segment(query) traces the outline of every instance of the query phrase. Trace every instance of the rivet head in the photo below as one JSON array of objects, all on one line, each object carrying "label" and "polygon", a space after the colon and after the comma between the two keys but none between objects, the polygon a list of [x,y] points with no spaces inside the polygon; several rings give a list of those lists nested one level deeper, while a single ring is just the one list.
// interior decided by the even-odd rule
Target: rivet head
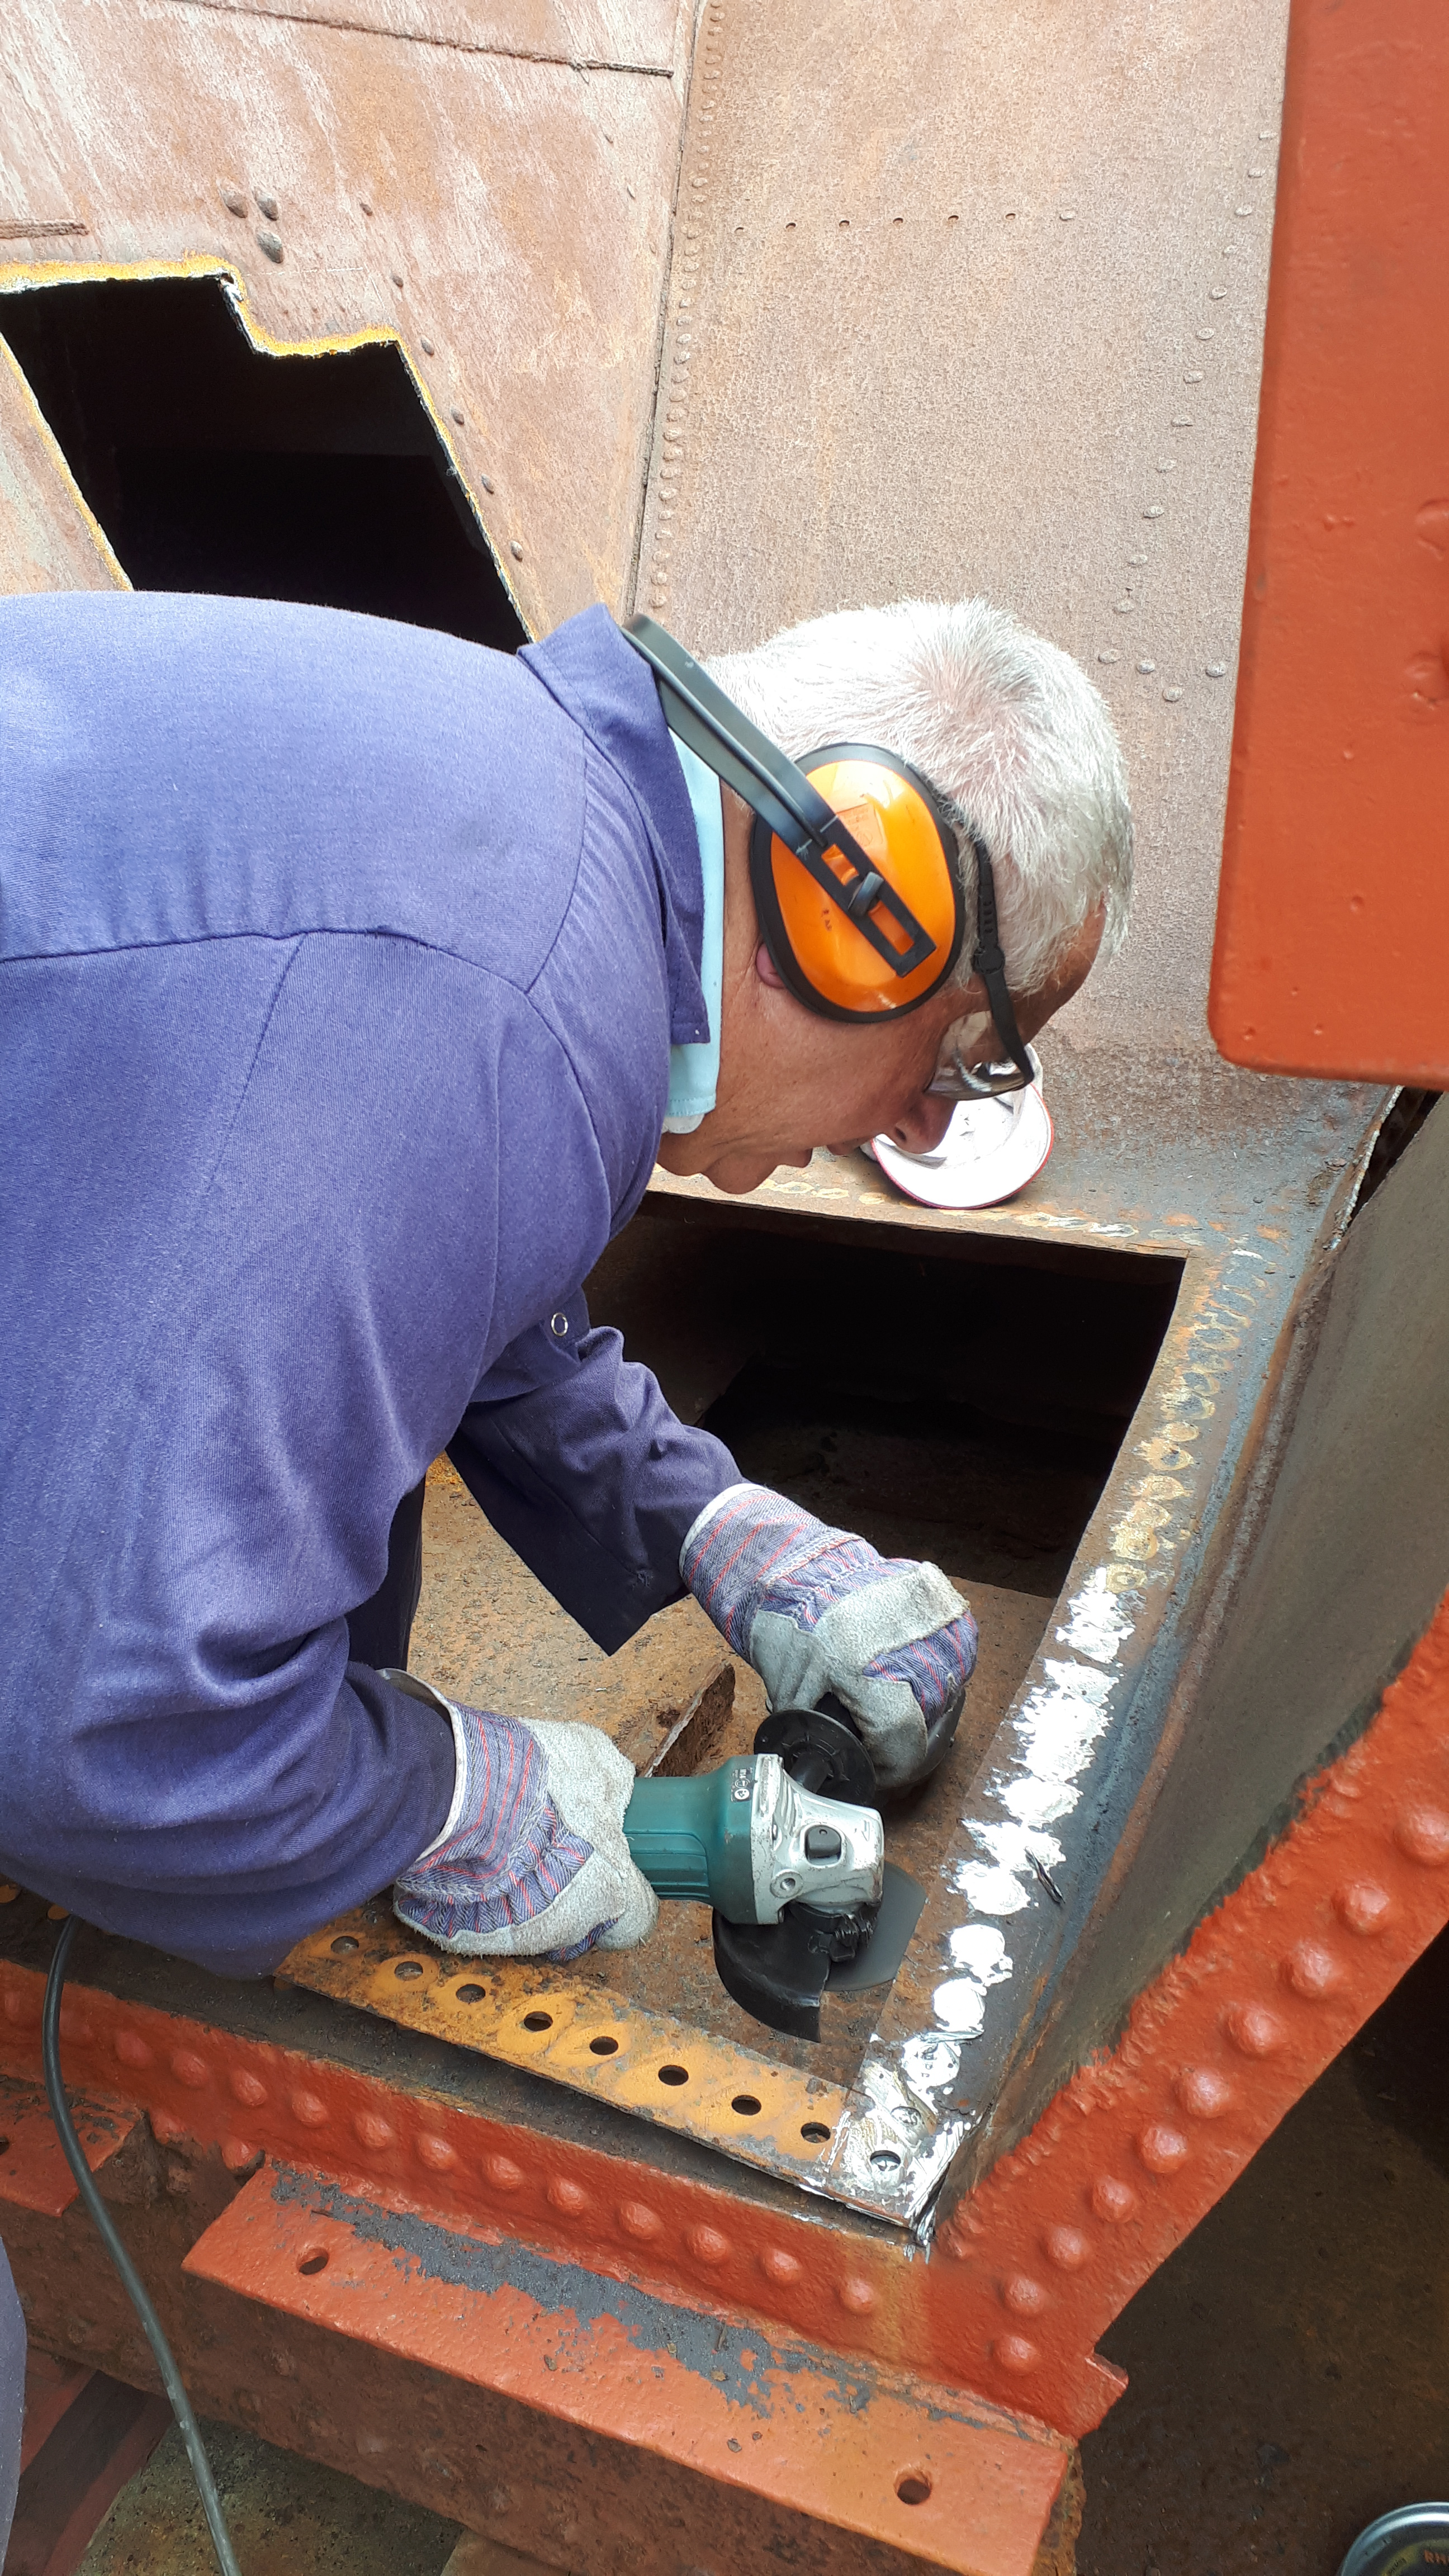
[{"label": "rivet head", "polygon": [[171,2070],[176,2080],[190,2089],[199,2089],[206,2085],[209,2077],[209,2070],[204,2060],[193,2052],[178,2049],[170,2059]]},{"label": "rivet head", "polygon": [[580,2217],[590,2206],[590,2196],[582,2186],[566,2176],[556,2176],[548,2183],[546,2195],[548,2202],[558,2211],[570,2217]]},{"label": "rivet head", "polygon": [[361,2144],[376,2153],[393,2144],[394,2132],[391,2124],[375,2112],[364,2111],[356,2115],[353,2124],[355,2134]]},{"label": "rivet head", "polygon": [[455,406],[451,408],[450,416],[454,423],[461,426],[465,420],[465,414],[461,407]]},{"label": "rivet head", "polygon": [[1345,1972],[1342,1965],[1332,1952],[1322,1945],[1311,1941],[1303,1941],[1291,1952],[1283,1963],[1284,1978],[1293,1991],[1305,2000],[1316,2001],[1328,1995],[1342,1984]]},{"label": "rivet head", "polygon": [[396,288],[402,289],[405,283],[403,274],[395,269],[390,272],[391,281]]},{"label": "rivet head", "polygon": [[273,231],[262,229],[255,234],[257,245],[272,263],[280,265],[284,259],[284,249],[279,236]]},{"label": "rivet head", "polygon": [[1371,1881],[1354,1881],[1341,1886],[1333,1895],[1333,1909],[1348,1930],[1359,1936],[1373,1936],[1384,1929],[1393,1912],[1393,1902],[1387,1890]]},{"label": "rivet head", "polygon": [[637,2201],[629,2201],[620,2205],[617,2212],[618,2223],[626,2234],[640,2241],[651,2241],[662,2232],[663,2222],[658,2213],[647,2205]]},{"label": "rivet head", "polygon": [[122,2029],[116,2036],[113,2044],[116,2056],[126,2064],[138,2069],[150,2066],[153,2058],[153,2052],[149,2044],[135,2031]]},{"label": "rivet head", "polygon": [[876,2307],[876,2292],[870,2282],[857,2276],[849,2276],[837,2285],[836,2296],[840,2304],[854,2314],[867,2314]]},{"label": "rivet head", "polygon": [[1137,2195],[1130,2187],[1115,2178],[1103,2176],[1094,2181],[1090,2195],[1093,2211],[1102,2220],[1111,2224],[1121,2224],[1131,2216],[1137,2206]]},{"label": "rivet head", "polygon": [[1065,2226],[1059,2226],[1046,2229],[1042,2239],[1042,2245],[1049,2261],[1061,2270],[1077,2270],[1088,2261],[1091,2249],[1087,2238],[1078,2230]]},{"label": "rivet head", "polygon": [[1449,1861],[1449,1816],[1427,1807],[1406,1812],[1395,1825],[1393,1837],[1396,1846],[1405,1857],[1422,1866],[1437,1866]]},{"label": "rivet head", "polygon": [[803,2277],[803,2265],[796,2256],[781,2248],[770,2248],[759,2256],[759,2268],[767,2278],[779,2286],[788,2287],[798,2282]]},{"label": "rivet head", "polygon": [[1136,2151],[1148,2170],[1160,2176],[1176,2172],[1187,2159],[1190,2152],[1188,2141],[1182,2134],[1164,2123],[1151,2123],[1140,2132],[1135,2141]]},{"label": "rivet head", "polygon": [[1029,2316],[1039,2314],[1048,2305],[1048,2294],[1043,2285],[1030,2276],[1019,2274],[1007,2278],[1000,2286],[1003,2304],[1015,2314]]},{"label": "rivet head", "polygon": [[1288,2032],[1280,2017],[1259,2005],[1243,2005],[1231,2008],[1224,2017],[1223,2028],[1231,2044],[1243,2055],[1259,2059],[1273,2055],[1286,2043]]},{"label": "rivet head", "polygon": [[1174,2085],[1175,2096],[1186,2112],[1198,2119],[1214,2119],[1222,2116],[1233,2104],[1233,2089],[1223,2076],[1208,2068],[1187,2068],[1180,2073]]},{"label": "rivet head", "polygon": [[450,2142],[435,2133],[420,2133],[415,2142],[418,2159],[431,2170],[438,2172],[448,2171],[458,2163],[457,2153]]},{"label": "rivet head", "polygon": [[510,543],[510,552],[515,559],[522,561],[524,550],[521,542],[513,539]]},{"label": "rivet head", "polygon": [[508,2157],[497,2154],[484,2157],[481,2169],[485,2179],[494,2189],[505,2192],[513,2192],[525,2181],[522,2169]]},{"label": "rivet head", "polygon": [[267,223],[274,223],[278,220],[279,212],[278,202],[273,195],[259,193],[254,196],[254,203],[258,212]]},{"label": "rivet head", "polygon": [[1002,2369],[1014,2375],[1023,2375],[1035,2369],[1040,2359],[1039,2348],[1026,2338],[1013,2334],[1008,2334],[997,2339],[991,2347],[993,2357]]},{"label": "rivet head", "polygon": [[223,2143],[221,2149],[222,2162],[229,2171],[239,2172],[252,2162],[257,2151],[248,2141],[229,2137]]},{"label": "rivet head", "polygon": [[153,2110],[150,2115],[151,2128],[158,2142],[164,2145],[174,2145],[180,2142],[187,2134],[184,2122],[173,2115],[162,2110]]},{"label": "rivet head", "polygon": [[712,2227],[701,2225],[688,2229],[685,2239],[686,2246],[696,2260],[711,2266],[719,2264],[726,2260],[732,2250],[730,2240]]},{"label": "rivet head", "polygon": [[261,2107],[268,2101],[267,2088],[250,2069],[236,2069],[230,2076],[230,2090],[235,2100],[250,2107]]},{"label": "rivet head", "polygon": [[319,2128],[326,2124],[328,2116],[327,2107],[319,2095],[304,2089],[292,2094],[290,2104],[293,2115],[301,2125],[311,2128]]},{"label": "rivet head", "polygon": [[244,217],[248,210],[245,193],[238,187],[231,185],[222,185],[218,191],[225,209],[235,216]]},{"label": "rivet head", "polygon": [[425,337],[420,339],[419,345],[422,353],[430,357],[435,353],[434,344],[430,339]]}]

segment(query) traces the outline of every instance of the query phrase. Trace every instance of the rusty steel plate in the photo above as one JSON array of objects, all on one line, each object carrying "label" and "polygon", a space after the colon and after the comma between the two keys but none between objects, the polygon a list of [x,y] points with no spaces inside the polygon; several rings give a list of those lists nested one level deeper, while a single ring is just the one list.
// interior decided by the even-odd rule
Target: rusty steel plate
[{"label": "rusty steel plate", "polygon": [[[423,0],[441,13],[433,42],[370,30],[351,6],[315,17],[153,1],[118,12],[46,0],[0,23],[0,76],[27,111],[10,119],[0,197],[0,292],[34,293],[52,282],[231,273],[255,345],[274,351],[348,348],[361,336],[395,338],[424,394],[525,625],[535,634],[599,599],[624,605],[653,420],[658,327],[678,170],[684,64],[668,69],[672,0],[606,0],[566,13],[577,34],[558,59],[528,58],[565,14],[554,0],[484,11],[470,0]],[[0,471],[0,588],[65,580],[76,504],[70,476],[38,459],[29,478],[51,483],[54,532],[44,537],[13,521]],[[472,53],[460,40],[463,20],[520,34],[517,46]]]},{"label": "rusty steel plate", "polygon": [[785,2067],[535,1960],[469,1960],[443,1955],[406,1930],[388,1910],[373,1905],[344,1916],[294,1947],[278,1978],[552,2080],[711,2146],[773,2175],[811,2188],[847,2106],[843,2089]]},{"label": "rusty steel plate", "polygon": [[200,4],[241,14],[291,20],[450,47],[463,52],[493,54],[560,65],[581,73],[610,70],[668,74],[673,70],[679,0],[569,0],[566,9],[559,0],[200,0]]},{"label": "rusty steel plate", "polygon": [[1130,944],[1061,1015],[1077,1043],[1211,1052],[1204,1011],[1228,765],[1273,204],[1287,0],[1244,11],[1237,0],[1121,0],[1109,10],[1003,9],[990,0],[707,1],[696,56],[637,602],[699,651],[739,650],[800,619],[869,602],[985,594],[1069,650],[1103,690],[1123,737],[1138,829],[1138,898]]}]

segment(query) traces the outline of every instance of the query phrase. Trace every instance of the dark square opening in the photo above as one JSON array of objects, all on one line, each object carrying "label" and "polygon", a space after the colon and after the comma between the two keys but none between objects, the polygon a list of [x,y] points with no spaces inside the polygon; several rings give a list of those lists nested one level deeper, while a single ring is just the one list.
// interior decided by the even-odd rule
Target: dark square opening
[{"label": "dark square opening", "polygon": [[367,613],[434,628],[509,652],[528,639],[470,502],[396,344],[379,343],[337,353],[273,355],[252,345],[221,278],[81,282],[18,290],[0,298],[0,331],[5,336],[88,504],[134,588],[288,600]]}]

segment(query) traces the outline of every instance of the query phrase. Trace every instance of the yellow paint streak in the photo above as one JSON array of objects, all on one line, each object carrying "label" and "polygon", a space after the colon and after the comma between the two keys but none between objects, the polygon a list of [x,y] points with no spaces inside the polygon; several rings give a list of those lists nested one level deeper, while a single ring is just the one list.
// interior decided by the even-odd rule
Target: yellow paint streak
[{"label": "yellow paint streak", "polygon": [[[409,1943],[395,1920],[369,1907],[339,1919],[296,1946],[278,1972],[282,1979],[407,2027],[546,2077],[784,2178],[807,2182],[847,2109],[846,2092],[613,1995],[608,1989],[536,1960],[463,1959]],[[738,2110],[739,2101],[759,2103],[758,2111]],[[613,2040],[617,2045],[601,2052],[594,2043]],[[421,1972],[399,1977],[404,1964]]]}]

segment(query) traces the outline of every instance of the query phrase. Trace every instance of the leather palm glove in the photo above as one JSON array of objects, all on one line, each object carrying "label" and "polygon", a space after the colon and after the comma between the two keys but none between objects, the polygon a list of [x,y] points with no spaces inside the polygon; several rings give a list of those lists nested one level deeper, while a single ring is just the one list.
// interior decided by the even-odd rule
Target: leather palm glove
[{"label": "leather palm glove", "polygon": [[968,1680],[976,1660],[977,1628],[968,1607],[942,1572],[931,1563],[883,1558],[868,1542],[824,1523],[770,1489],[742,1482],[726,1490],[693,1522],[680,1556],[681,1576],[732,1648],[750,1661],[766,1683],[771,1707],[816,1707],[827,1692],[836,1693],[856,1719],[882,1788],[909,1788],[926,1764],[927,1724]]},{"label": "leather palm glove", "polygon": [[457,1760],[454,1799],[442,1835],[394,1884],[394,1909],[400,1919],[446,1950],[481,1956],[540,1955],[563,1963],[596,1946],[619,1950],[637,1945],[654,1928],[659,1906],[654,1891],[632,1861],[621,1825],[636,1782],[633,1767],[600,1730],[577,1723],[529,1723],[453,1704],[410,1677],[387,1676],[447,1712],[453,1726]]}]

